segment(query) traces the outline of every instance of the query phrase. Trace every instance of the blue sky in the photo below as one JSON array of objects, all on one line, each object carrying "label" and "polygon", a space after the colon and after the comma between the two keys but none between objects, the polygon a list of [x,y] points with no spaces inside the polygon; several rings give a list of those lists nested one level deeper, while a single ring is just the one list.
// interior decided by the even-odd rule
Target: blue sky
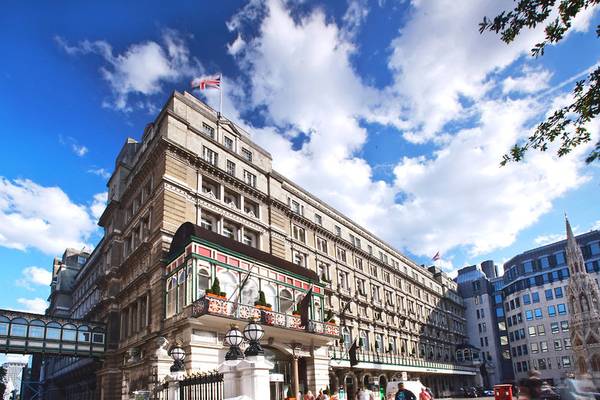
[{"label": "blue sky", "polygon": [[[526,137],[532,126],[555,107],[565,103],[575,78],[599,61],[600,52],[593,32],[600,19],[596,10],[588,10],[574,23],[574,31],[560,45],[548,47],[545,57],[533,60],[527,51],[539,40],[541,31],[529,31],[509,47],[492,35],[479,35],[477,25],[483,16],[497,13],[502,2],[470,0],[458,7],[451,1],[357,1],[288,3],[269,0],[242,2],[178,2],[176,6],[160,2],[104,2],[94,5],[77,2],[46,3],[7,2],[0,17],[0,50],[4,56],[0,72],[0,117],[4,151],[0,161],[0,256],[4,263],[6,289],[0,293],[0,307],[41,310],[48,293],[47,281],[52,259],[67,246],[94,245],[100,238],[95,222],[103,207],[107,180],[119,149],[128,136],[138,138],[173,90],[187,90],[192,77],[219,72],[224,74],[224,113],[245,128],[274,155],[274,167],[415,259],[426,264],[437,250],[442,254],[441,265],[448,271],[487,259],[502,260],[563,235],[565,210],[580,233],[600,224],[599,168],[582,163],[588,147],[558,161],[550,154],[531,154],[525,163],[499,168],[500,157],[512,143]],[[208,102],[216,107],[217,93],[208,93]],[[590,125],[597,139],[598,123]]]}]

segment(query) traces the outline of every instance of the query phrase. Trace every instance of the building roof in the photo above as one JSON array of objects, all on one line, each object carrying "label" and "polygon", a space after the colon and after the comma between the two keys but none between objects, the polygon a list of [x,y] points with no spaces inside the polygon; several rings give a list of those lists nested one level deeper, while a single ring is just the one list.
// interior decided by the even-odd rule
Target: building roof
[{"label": "building roof", "polygon": [[193,237],[205,240],[251,258],[285,270],[294,274],[302,276],[313,282],[318,283],[319,279],[317,273],[313,271],[288,261],[239,242],[216,233],[189,222],[186,222],[178,228],[173,237],[167,257],[169,261],[181,254],[184,250],[185,246],[191,242]]}]

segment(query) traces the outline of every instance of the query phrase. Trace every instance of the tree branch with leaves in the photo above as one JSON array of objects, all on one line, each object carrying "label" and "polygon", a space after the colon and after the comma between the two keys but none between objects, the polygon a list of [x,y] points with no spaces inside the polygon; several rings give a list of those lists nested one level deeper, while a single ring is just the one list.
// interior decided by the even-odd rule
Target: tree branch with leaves
[{"label": "tree branch with leaves", "polygon": [[[524,159],[526,152],[530,149],[546,151],[551,143],[558,142],[557,156],[561,157],[569,153],[578,146],[592,141],[592,134],[587,125],[600,114],[600,67],[596,67],[587,78],[576,82],[573,92],[573,102],[555,111],[544,121],[539,124],[532,135],[523,144],[515,144],[503,158],[501,165],[505,165],[509,162],[518,162]],[[558,16],[546,24],[544,41],[536,44],[531,51],[532,56],[537,57],[543,56],[546,45],[560,42],[572,26],[573,19],[581,12],[600,3],[599,0],[518,0],[514,10],[504,11],[492,19],[485,17],[479,25],[480,34],[489,31],[500,35],[501,40],[510,45],[524,28],[532,29],[547,21],[557,6]],[[585,160],[589,163],[600,159],[600,140]],[[600,24],[595,34],[600,38]]]}]

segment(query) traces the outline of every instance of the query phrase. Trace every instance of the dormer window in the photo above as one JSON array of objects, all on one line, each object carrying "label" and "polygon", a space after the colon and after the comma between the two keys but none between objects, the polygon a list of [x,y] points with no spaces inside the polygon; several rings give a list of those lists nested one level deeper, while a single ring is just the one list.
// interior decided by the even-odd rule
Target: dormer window
[{"label": "dormer window", "polygon": [[250,162],[252,162],[253,158],[253,155],[251,151],[245,148],[242,148],[242,154],[243,158]]}]

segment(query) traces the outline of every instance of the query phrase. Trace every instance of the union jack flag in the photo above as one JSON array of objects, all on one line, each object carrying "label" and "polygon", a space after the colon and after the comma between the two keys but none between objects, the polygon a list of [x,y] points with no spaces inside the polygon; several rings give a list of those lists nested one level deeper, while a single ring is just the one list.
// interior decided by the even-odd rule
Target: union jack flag
[{"label": "union jack flag", "polygon": [[196,78],[191,82],[192,89],[197,88],[203,90],[210,88],[221,89],[221,74],[217,75],[207,76]]},{"label": "union jack flag", "polygon": [[433,261],[437,261],[441,259],[440,252],[438,251],[432,258]]}]

